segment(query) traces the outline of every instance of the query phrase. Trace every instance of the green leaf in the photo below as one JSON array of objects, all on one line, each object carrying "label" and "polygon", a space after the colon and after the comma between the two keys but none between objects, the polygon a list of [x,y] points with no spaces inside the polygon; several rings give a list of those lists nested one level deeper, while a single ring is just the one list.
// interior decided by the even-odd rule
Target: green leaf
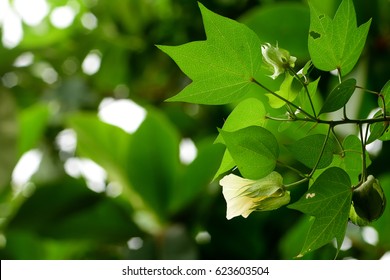
[{"label": "green leaf", "polygon": [[[295,99],[299,92],[300,88],[298,88],[292,83],[295,81],[294,76],[291,75],[287,73],[283,82],[280,87],[280,88],[276,93],[280,96],[288,100],[288,101],[292,101]],[[268,97],[270,106],[274,108],[279,108],[286,104],[286,102],[275,96],[271,94],[266,94]]]},{"label": "green leaf", "polygon": [[315,217],[315,220],[311,227],[299,256],[302,256],[309,252],[317,249],[328,243],[334,238],[336,238],[338,251],[339,250],[345,235],[351,203],[352,195],[351,183],[348,174],[342,169],[335,167],[331,167],[323,172],[317,179],[308,191],[296,202],[287,207],[298,210],[304,213]]},{"label": "green leaf", "polygon": [[3,188],[9,184],[11,178],[11,174],[14,167],[17,161],[17,147],[17,142],[19,135],[19,129],[17,119],[16,109],[16,105],[14,101],[13,96],[6,91],[1,90],[0,93],[0,195],[3,190]]},{"label": "green leaf", "polygon": [[[359,180],[359,176],[362,172],[362,152],[361,141],[357,136],[353,135],[348,135],[344,140],[342,145],[343,147],[343,152],[339,155],[335,156],[333,161],[332,166],[336,166],[341,168],[348,173],[351,181],[352,185],[358,184]],[[366,153],[366,166],[368,167],[371,163],[368,153]]]},{"label": "green leaf", "polygon": [[107,172],[111,180],[123,183],[127,181],[124,169],[127,160],[126,158],[131,140],[131,135],[117,127],[100,121],[95,114],[77,113],[68,118],[68,126],[75,130],[77,137],[77,150],[80,155],[91,159],[104,168]]},{"label": "green leaf", "polygon": [[252,83],[252,79],[260,69],[261,60],[260,40],[254,32],[244,25],[232,20],[218,15],[210,11],[199,3],[200,8],[203,18],[207,41],[202,41],[192,42],[179,46],[157,46],[163,51],[171,57],[181,69],[193,82],[185,88],[179,94],[167,100],[172,101],[180,101],[203,104],[224,104],[239,100],[244,97]]},{"label": "green leaf", "polygon": [[[380,93],[383,95],[385,101],[386,111],[386,115],[389,114],[390,110],[390,79],[383,87]],[[378,100],[378,104],[383,110],[383,102],[382,98],[379,97]]]},{"label": "green leaf", "polygon": [[[369,136],[367,140],[367,144],[371,143],[376,140],[379,139],[383,141],[387,141],[390,140],[389,126],[389,122],[387,121],[383,121],[381,122],[377,122],[370,125],[370,132]],[[383,110],[379,110],[374,116],[374,118],[383,118]],[[386,106],[386,109],[388,112],[387,108]]]},{"label": "green leaf", "polygon": [[[265,126],[266,122],[267,121],[265,117],[267,113],[263,104],[261,101],[255,98],[249,98],[240,102],[234,109],[230,114],[223,125],[222,130],[230,132],[251,126]],[[218,135],[217,140],[216,138],[215,143],[223,143],[222,135]]]},{"label": "green leaf", "polygon": [[225,147],[220,144],[216,145],[209,141],[205,141],[198,146],[198,154],[192,163],[185,167],[184,171],[177,184],[175,184],[171,192],[169,204],[169,212],[174,213],[191,204],[195,198],[205,191],[213,177],[220,164]]},{"label": "green leaf", "polygon": [[[316,134],[314,135],[310,135],[300,139],[287,147],[289,151],[293,154],[296,159],[310,168],[314,168],[318,160],[320,155],[327,136],[322,134]],[[328,138],[327,142],[320,161],[317,167],[319,169],[324,168],[330,165],[333,159],[333,155],[336,149],[335,141],[331,138]]]},{"label": "green leaf", "polygon": [[22,111],[20,115],[20,134],[19,147],[18,151],[20,156],[24,153],[36,146],[39,140],[42,136],[46,127],[47,123],[49,119],[49,110],[48,106],[40,104],[36,104]]},{"label": "green leaf", "polygon": [[234,132],[230,132],[219,130],[226,144],[228,150],[242,175],[246,178],[256,180],[264,177],[274,170],[279,153],[279,147],[275,136],[265,128],[256,126],[252,126]]},{"label": "green leaf", "polygon": [[149,208],[163,221],[167,218],[170,197],[172,188],[175,184],[177,179],[179,164],[179,136],[176,130],[166,118],[158,112],[148,111],[147,117],[137,130],[133,135],[127,161],[126,172],[128,175],[133,189],[138,193]]},{"label": "green leaf", "polygon": [[227,149],[225,149],[225,152],[222,159],[220,166],[213,179],[214,180],[216,179],[221,175],[234,168],[236,165],[231,155]]},{"label": "green leaf", "polygon": [[[309,93],[315,109],[317,113],[320,109],[321,104],[322,106],[322,100],[319,94],[315,94],[317,93],[317,89],[320,78],[319,78],[314,81],[309,83],[307,86]],[[312,108],[307,93],[306,93],[304,88],[302,88],[298,96],[300,107],[304,109],[307,112],[312,112]]]},{"label": "green leaf", "polygon": [[319,114],[331,112],[335,111],[342,108],[347,103],[354,92],[355,91],[356,81],[356,80],[352,78],[344,81],[336,86],[327,97],[321,110]]},{"label": "green leaf", "polygon": [[333,20],[330,17],[319,11],[309,2],[310,10],[310,23],[308,47],[310,55],[314,65],[320,70],[329,71],[339,68],[343,77],[352,70],[359,58],[364,46],[368,32],[371,20],[357,27],[356,16],[352,0],[343,0],[338,9]]}]

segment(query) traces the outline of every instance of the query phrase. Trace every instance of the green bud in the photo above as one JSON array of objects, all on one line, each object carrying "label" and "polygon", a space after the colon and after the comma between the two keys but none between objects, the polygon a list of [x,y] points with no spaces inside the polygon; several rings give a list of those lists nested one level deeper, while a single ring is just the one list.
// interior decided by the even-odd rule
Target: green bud
[{"label": "green bud", "polygon": [[352,196],[352,204],[350,212],[350,220],[354,223],[360,226],[364,226],[377,219],[383,214],[386,204],[386,199],[382,188],[379,182],[376,178],[371,175],[367,176],[367,180],[354,190]]},{"label": "green bud", "polygon": [[242,216],[245,218],[254,211],[268,211],[277,209],[284,205],[288,204],[290,200],[290,194],[283,185],[283,178],[278,172],[272,172],[265,177],[258,180],[253,180],[242,178],[233,174],[230,174],[224,177],[219,181],[223,189],[222,191],[227,204],[227,219],[230,219],[236,216]]}]

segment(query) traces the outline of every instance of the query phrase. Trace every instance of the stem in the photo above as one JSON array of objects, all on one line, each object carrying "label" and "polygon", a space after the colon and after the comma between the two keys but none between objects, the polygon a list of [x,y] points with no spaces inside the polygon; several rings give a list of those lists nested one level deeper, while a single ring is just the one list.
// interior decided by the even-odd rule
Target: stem
[{"label": "stem", "polygon": [[341,76],[341,70],[342,69],[338,68],[337,69],[338,78],[340,85],[342,81]]},{"label": "stem", "polygon": [[331,129],[332,131],[332,127],[330,124],[329,126],[326,137],[324,142],[319,156],[316,163],[311,172],[308,176],[310,178],[312,177],[317,168],[324,153],[326,146],[327,143],[330,135]]},{"label": "stem", "polygon": [[314,121],[317,119],[311,115],[301,108],[290,101],[281,96],[273,91],[269,89],[260,83],[255,79],[253,77],[252,81],[259,86],[265,90],[269,93],[280,99],[285,102],[292,107],[299,110],[304,114],[310,119]]},{"label": "stem", "polygon": [[282,162],[278,161],[277,160],[277,164],[281,166],[291,170],[292,171],[296,173],[301,177],[303,178],[307,178],[307,175],[304,174],[297,169],[288,165]]},{"label": "stem", "polygon": [[306,177],[302,179],[293,183],[285,185],[283,186],[287,189],[289,189],[296,186],[301,184],[311,179],[307,177]]},{"label": "stem", "polygon": [[335,138],[338,145],[341,151],[341,156],[344,157],[345,155],[344,147],[343,146],[336,134],[334,130],[334,127],[332,127],[332,133],[334,137]]},{"label": "stem", "polygon": [[[366,140],[367,134],[368,134],[366,130],[366,134],[363,140],[363,131],[362,124],[359,124],[359,129],[361,141],[362,155],[362,173],[361,182],[363,182],[365,181],[367,176],[366,165]],[[370,125],[367,125],[367,129],[369,126]]]},{"label": "stem", "polygon": [[316,119],[317,117],[314,106],[313,102],[310,95],[309,91],[307,87],[307,83],[303,81],[302,80],[296,72],[290,67],[288,67],[288,69],[293,75],[301,84],[304,88],[307,96],[310,103],[313,114]]}]

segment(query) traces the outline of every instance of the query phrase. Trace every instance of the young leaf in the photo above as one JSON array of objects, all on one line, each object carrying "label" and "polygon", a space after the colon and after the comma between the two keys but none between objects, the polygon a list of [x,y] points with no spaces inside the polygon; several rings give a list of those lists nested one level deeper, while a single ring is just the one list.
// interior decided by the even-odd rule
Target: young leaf
[{"label": "young leaf", "polygon": [[245,95],[249,88],[252,80],[260,69],[261,60],[261,42],[255,33],[250,29],[244,25],[230,19],[223,17],[212,12],[199,3],[199,6],[202,14],[207,40],[192,42],[179,46],[157,46],[163,51],[171,57],[181,69],[193,82],[168,101],[181,101],[202,104],[226,104],[240,99]]},{"label": "young leaf", "polygon": [[314,65],[320,70],[329,71],[336,69],[340,69],[342,77],[348,74],[354,67],[363,49],[368,32],[371,20],[357,27],[356,16],[352,0],[343,0],[338,9],[333,20],[326,15],[319,11],[309,2],[310,10],[310,23],[308,47],[310,55]]},{"label": "young leaf", "polygon": [[264,177],[274,170],[279,153],[279,147],[275,136],[265,128],[257,126],[252,126],[233,132],[229,132],[220,130],[220,134],[221,134],[229,152],[231,155],[243,177],[250,179],[256,180]]},{"label": "young leaf", "polygon": [[335,111],[342,108],[348,101],[354,92],[355,91],[356,81],[356,80],[352,78],[344,81],[336,86],[327,97],[321,110],[319,114],[331,112]]},{"label": "young leaf", "polygon": [[[297,88],[292,84],[295,80],[293,76],[287,73],[283,82],[280,87],[280,88],[276,93],[280,96],[284,97],[285,99],[289,101],[293,101],[295,99],[299,92],[299,88]],[[278,98],[271,94],[266,94],[268,97],[270,106],[274,108],[279,108],[286,104],[287,103],[279,98]]]},{"label": "young leaf", "polygon": [[307,192],[296,202],[287,207],[298,210],[304,213],[315,217],[315,220],[311,227],[299,256],[302,256],[309,252],[319,248],[336,238],[338,251],[340,249],[345,233],[351,204],[352,194],[351,182],[347,173],[342,169],[335,167],[331,167],[323,172],[318,178]]},{"label": "young leaf", "polygon": [[[390,79],[383,87],[380,93],[383,95],[385,101],[386,111],[386,116],[390,111]],[[379,97],[378,100],[378,104],[382,109],[383,107],[383,102],[382,98]]]},{"label": "young leaf", "polygon": [[[310,168],[314,168],[317,162],[324,144],[327,136],[322,134],[316,134],[314,135],[310,135],[300,139],[287,147],[289,151],[293,154],[296,159]],[[332,138],[328,138],[326,145],[317,168],[321,169],[326,167],[330,165],[332,161],[335,150],[335,143]]]},{"label": "young leaf", "polygon": [[[230,114],[223,125],[222,130],[231,132],[237,130],[247,127],[252,126],[264,126],[266,122],[266,117],[265,119],[266,112],[265,108],[262,102],[255,98],[248,98],[239,103]],[[215,143],[223,143],[223,140],[220,134],[215,141]]]}]

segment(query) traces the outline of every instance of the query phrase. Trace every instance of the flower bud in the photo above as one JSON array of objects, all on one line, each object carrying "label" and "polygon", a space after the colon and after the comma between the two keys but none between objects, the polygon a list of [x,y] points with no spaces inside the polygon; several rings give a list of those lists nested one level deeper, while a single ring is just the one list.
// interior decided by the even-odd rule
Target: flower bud
[{"label": "flower bud", "polygon": [[281,175],[276,172],[272,172],[267,176],[258,180],[251,180],[242,178],[233,174],[228,175],[220,180],[220,184],[223,188],[222,192],[227,203],[227,220],[237,216],[241,215],[245,218],[254,211],[263,211],[274,210],[290,202],[290,193],[286,191],[282,183],[283,179]]},{"label": "flower bud", "polygon": [[386,199],[382,188],[378,180],[374,176],[370,175],[367,178],[367,180],[354,190],[352,196],[352,204],[350,212],[350,220],[354,223],[360,226],[364,226],[377,219],[383,214],[386,204]]},{"label": "flower bud", "polygon": [[273,79],[275,79],[287,69],[295,66],[296,57],[290,55],[290,54],[287,50],[279,48],[278,46],[274,47],[267,43],[263,45],[262,44],[261,49],[263,57],[263,61],[265,64],[273,73],[270,77]]}]

